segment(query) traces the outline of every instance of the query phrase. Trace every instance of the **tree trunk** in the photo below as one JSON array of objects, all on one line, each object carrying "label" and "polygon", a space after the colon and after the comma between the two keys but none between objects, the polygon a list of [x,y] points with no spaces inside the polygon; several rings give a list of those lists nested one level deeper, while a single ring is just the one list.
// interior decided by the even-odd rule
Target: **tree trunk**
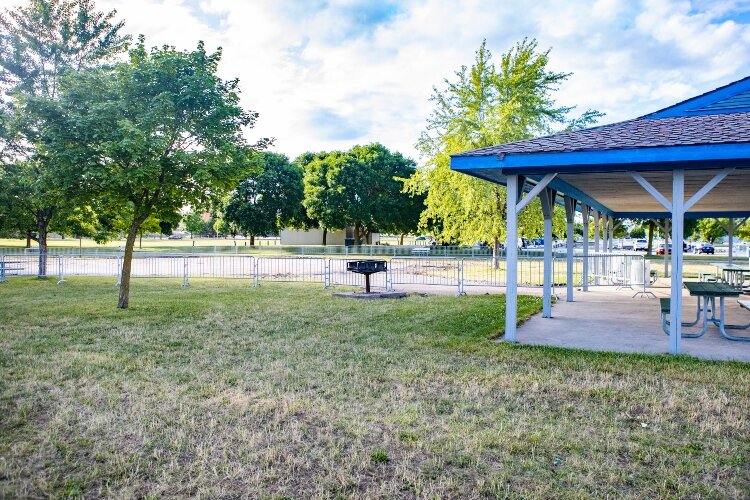
[{"label": "tree trunk", "polygon": [[117,307],[121,309],[127,309],[129,305],[129,290],[131,271],[131,267],[135,241],[139,228],[142,222],[136,219],[132,224],[127,237],[123,259],[120,283],[119,299]]},{"label": "tree trunk", "polygon": [[653,239],[655,227],[653,220],[649,220],[648,233],[647,255],[652,255],[653,245]]},{"label": "tree trunk", "polygon": [[493,268],[498,269],[500,260],[499,258],[500,248],[500,243],[499,239],[496,235],[494,238],[493,245],[492,262]]},{"label": "tree trunk", "polygon": [[139,249],[142,249],[142,244],[143,232],[140,232],[139,235]]},{"label": "tree trunk", "polygon": [[327,228],[323,228],[322,245],[325,246],[327,245]]},{"label": "tree trunk", "polygon": [[403,246],[404,244],[404,233],[400,234],[399,242],[399,246]]},{"label": "tree trunk", "polygon": [[47,245],[48,227],[48,222],[41,218],[40,217],[38,224],[38,238],[37,240],[39,248],[38,277],[38,279],[46,279],[47,261],[47,255],[48,249]]},{"label": "tree trunk", "polygon": [[354,242],[354,246],[358,246],[360,245],[361,233],[361,229],[359,223],[356,223],[354,229],[354,237],[355,241]]},{"label": "tree trunk", "polygon": [[255,245],[255,235],[250,235],[250,245],[253,246]]},{"label": "tree trunk", "polygon": [[26,238],[26,249],[31,248],[31,235],[28,231],[27,233]]}]

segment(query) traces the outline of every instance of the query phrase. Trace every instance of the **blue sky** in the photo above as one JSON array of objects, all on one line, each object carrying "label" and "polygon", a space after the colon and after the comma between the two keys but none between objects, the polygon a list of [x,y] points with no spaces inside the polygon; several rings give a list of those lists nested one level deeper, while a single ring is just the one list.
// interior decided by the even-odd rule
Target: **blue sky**
[{"label": "blue sky", "polygon": [[[551,48],[551,69],[574,73],[557,94],[558,104],[597,109],[606,113],[603,123],[636,117],[735,80],[750,75],[750,1],[712,0],[535,0],[460,1],[449,0],[364,1],[360,0],[126,0],[97,0],[100,9],[116,8],[131,34],[145,34],[150,45],[166,43],[189,49],[201,38],[209,48],[224,47],[222,74],[228,78],[240,77],[245,107],[261,113],[257,127],[247,132],[249,140],[268,135],[276,138],[274,149],[292,157],[306,150],[344,149],[358,143],[378,141],[419,161],[414,145],[431,110],[429,100],[433,85],[439,85],[463,64],[470,64],[483,38],[496,58],[525,36],[537,38],[540,48]],[[0,0],[0,5],[13,6],[15,0]]]}]

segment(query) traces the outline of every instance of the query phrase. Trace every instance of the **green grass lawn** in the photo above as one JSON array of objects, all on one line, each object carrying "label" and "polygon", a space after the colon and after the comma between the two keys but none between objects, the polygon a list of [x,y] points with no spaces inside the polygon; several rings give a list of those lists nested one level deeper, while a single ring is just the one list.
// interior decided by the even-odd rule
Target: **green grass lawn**
[{"label": "green grass lawn", "polygon": [[[0,285],[0,497],[106,496],[110,497],[177,496],[278,498],[395,497],[744,497],[750,490],[750,367],[737,363],[702,362],[690,358],[601,354],[511,345],[492,341],[503,325],[503,301],[496,296],[413,296],[397,301],[366,302],[332,298],[329,290],[303,285],[267,285],[252,290],[246,281],[194,281],[184,290],[177,281],[135,281],[129,311],[115,310],[116,290],[110,280],[74,279],[63,285],[23,278]],[[539,299],[522,297],[519,317],[525,317],[541,308]]]}]

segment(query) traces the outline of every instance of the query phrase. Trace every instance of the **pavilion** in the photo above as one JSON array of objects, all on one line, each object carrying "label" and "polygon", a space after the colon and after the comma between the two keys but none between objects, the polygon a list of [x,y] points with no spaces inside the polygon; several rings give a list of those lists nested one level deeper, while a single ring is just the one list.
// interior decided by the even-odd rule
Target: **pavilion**
[{"label": "pavilion", "polygon": [[[584,225],[584,291],[588,283],[588,230],[590,217],[594,216],[597,238],[599,219],[603,219],[604,235],[611,234],[614,218],[642,218],[671,219],[672,238],[669,353],[680,353],[682,302],[683,227],[685,218],[722,217],[731,219],[750,216],[750,81],[749,77],[642,117],[617,123],[468,151],[451,156],[451,169],[507,186],[507,242],[516,242],[518,237],[517,214],[536,196],[540,196],[544,218],[544,266],[543,317],[551,317],[552,275],[552,213],[555,203],[564,202],[568,226],[567,251],[568,274],[567,301],[573,301],[573,223],[576,210],[582,214]],[[511,243],[506,249],[507,267],[505,337],[507,341],[516,341],[517,307],[517,246]]]}]

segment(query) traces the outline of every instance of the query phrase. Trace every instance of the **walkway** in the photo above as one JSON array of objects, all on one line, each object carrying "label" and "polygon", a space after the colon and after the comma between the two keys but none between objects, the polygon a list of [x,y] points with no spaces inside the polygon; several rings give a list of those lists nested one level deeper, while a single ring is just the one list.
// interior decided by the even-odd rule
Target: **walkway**
[{"label": "walkway", "polygon": [[[661,330],[659,300],[651,298],[632,298],[634,291],[599,287],[593,288],[587,293],[576,291],[574,303],[564,302],[564,292],[557,295],[561,298],[553,306],[551,319],[543,319],[539,313],[518,328],[517,340],[523,344],[546,345],[602,351],[667,354],[668,350],[668,338]],[[709,331],[700,339],[681,339],[682,353],[705,359],[750,361],[750,342],[731,341],[722,337],[716,326],[709,326]],[[750,313],[739,308],[735,299],[727,299],[727,323],[750,323]],[[683,291],[683,318],[687,321],[695,317],[695,299]],[[670,288],[649,288],[659,297],[669,297]]]}]

